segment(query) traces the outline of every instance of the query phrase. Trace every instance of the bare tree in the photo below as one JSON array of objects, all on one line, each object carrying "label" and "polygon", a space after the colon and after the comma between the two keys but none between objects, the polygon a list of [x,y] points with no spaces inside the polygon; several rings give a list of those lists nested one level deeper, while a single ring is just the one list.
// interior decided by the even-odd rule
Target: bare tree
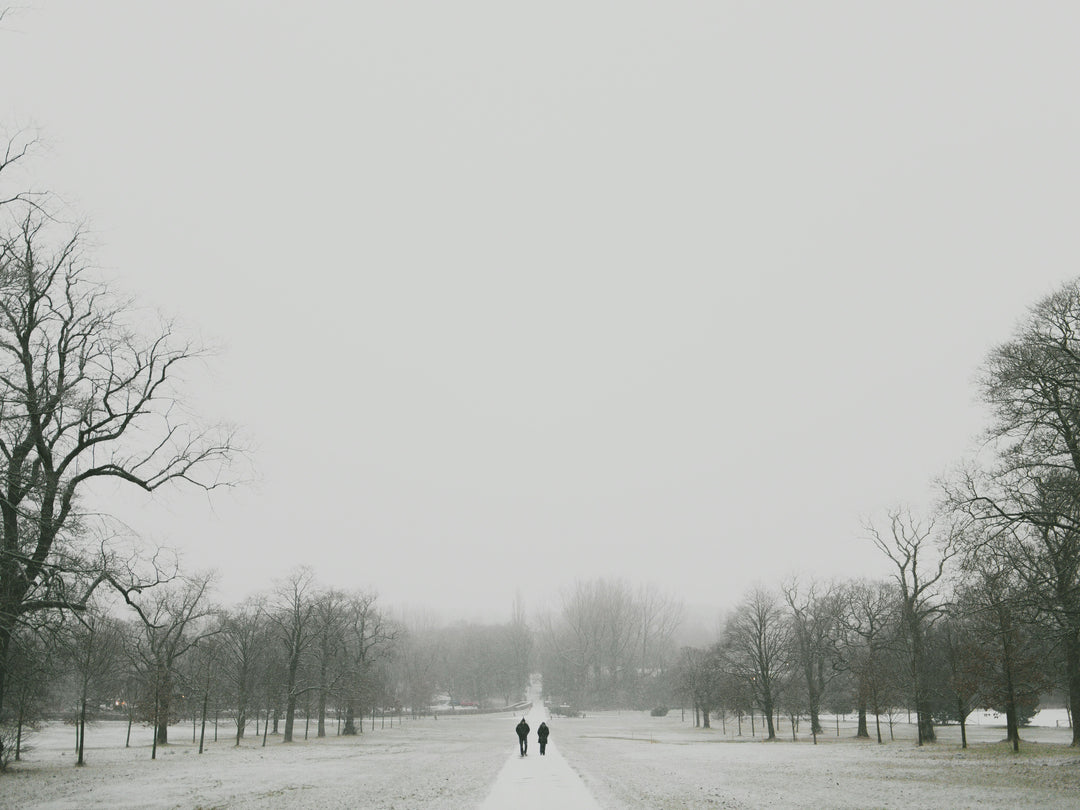
[{"label": "bare tree", "polygon": [[[1008,533],[1013,541],[1008,548],[1009,559],[1039,599],[1041,612],[1052,621],[1062,648],[1070,711],[1074,717],[1080,716],[1080,279],[1074,279],[1033,306],[1011,340],[995,348],[988,356],[981,381],[982,394],[994,415],[988,438],[996,452],[996,464],[987,476],[972,473],[951,493],[956,504],[989,527],[989,533]],[[1072,746],[1080,746],[1080,724],[1074,722]]]},{"label": "bare tree", "polygon": [[202,754],[205,749],[207,727],[213,707],[213,739],[217,741],[217,720],[227,682],[224,671],[226,655],[228,648],[223,633],[224,617],[220,612],[213,618],[217,631],[202,638],[187,658],[186,686],[193,725],[193,744],[195,740],[195,727],[198,722],[198,753]]},{"label": "bare tree", "polygon": [[255,704],[260,673],[265,655],[267,627],[266,609],[262,599],[256,599],[245,604],[225,615],[222,625],[222,654],[223,676],[232,698],[235,711],[236,732],[235,743],[238,747],[245,735],[251,712]]},{"label": "bare tree", "polygon": [[314,606],[314,626],[315,642],[313,654],[315,658],[317,737],[326,737],[326,714],[330,697],[347,675],[348,669],[346,651],[345,625],[348,602],[347,595],[332,589],[317,595]]},{"label": "bare tree", "polygon": [[1031,631],[1038,626],[1023,581],[1006,557],[984,553],[965,559],[965,582],[958,595],[967,622],[966,627],[975,660],[959,671],[977,672],[984,703],[1005,711],[1007,736],[1015,751],[1019,751],[1022,706],[1030,706],[1033,712],[1039,696],[1049,685],[1045,670],[1045,648],[1041,636]]},{"label": "bare tree", "polygon": [[1013,339],[994,349],[987,358],[981,382],[983,396],[992,409],[994,420],[989,437],[996,442],[1000,452],[998,474],[1017,472],[1029,478],[1034,474],[1067,470],[1075,476],[1080,475],[1080,278],[1070,282],[1035,305]]},{"label": "bare tree", "polygon": [[806,698],[806,707],[810,716],[812,733],[816,735],[822,732],[820,721],[820,703],[827,684],[835,672],[829,664],[838,617],[838,601],[834,587],[811,582],[807,587],[801,589],[797,579],[792,579],[781,589],[790,612],[794,658],[800,671],[803,684],[801,694]]},{"label": "bare tree", "polygon": [[0,488],[0,717],[3,706],[11,639],[17,625],[34,612],[46,610],[84,610],[95,588],[108,581],[130,594],[114,567],[114,552],[108,543],[87,547],[85,526],[80,523],[80,497],[95,480],[107,478],[150,492],[181,482],[209,490],[228,482],[223,473],[235,449],[230,431],[200,429],[184,414],[178,372],[204,353],[178,335],[170,324],[147,326],[126,300],[119,300],[86,273],[78,232],[56,235],[57,225],[32,207],[10,232],[0,236]]},{"label": "bare tree", "polygon": [[[27,738],[38,726],[44,715],[44,705],[59,675],[63,670],[56,629],[60,625],[58,620],[40,621],[41,627],[20,626],[12,640],[10,679],[10,721],[0,722],[0,771],[5,770],[10,760],[19,761]],[[47,617],[40,613],[37,618],[41,620]]]},{"label": "bare tree", "polygon": [[123,652],[123,633],[118,623],[99,609],[91,609],[77,615],[77,620],[69,630],[66,640],[66,658],[76,687],[77,713],[76,721],[78,745],[76,765],[84,765],[85,735],[90,700],[113,685],[120,669]]},{"label": "bare tree", "polygon": [[152,757],[156,759],[157,745],[168,743],[168,726],[173,712],[174,688],[180,660],[203,639],[221,631],[220,624],[215,618],[218,611],[207,601],[212,577],[207,574],[178,580],[172,583],[154,588],[149,595],[141,595],[136,606],[141,623],[131,649],[132,660],[143,674],[144,683],[150,696],[149,719],[155,730]]},{"label": "bare tree", "polygon": [[725,628],[723,644],[730,666],[751,684],[755,702],[765,716],[769,740],[776,738],[774,717],[779,690],[784,679],[789,676],[792,650],[790,625],[785,619],[777,597],[763,588],[755,588],[729,618]]},{"label": "bare tree", "polygon": [[437,685],[438,654],[434,621],[425,615],[413,618],[398,631],[398,653],[395,657],[395,662],[400,691],[414,718],[423,713],[432,702]]},{"label": "bare tree", "polygon": [[[41,196],[19,184],[7,182],[16,167],[24,163],[37,144],[37,137],[27,131],[20,131],[7,138],[0,159],[0,207],[22,205],[34,205]],[[0,22],[10,13],[11,8],[0,8]]]},{"label": "bare tree", "polygon": [[283,742],[292,742],[295,715],[300,695],[313,687],[300,681],[301,665],[312,651],[318,639],[314,619],[317,607],[313,571],[303,568],[293,573],[278,589],[274,603],[268,615],[282,649],[285,668],[285,722]]},{"label": "bare tree", "polygon": [[960,726],[962,748],[968,748],[967,729],[967,718],[976,707],[976,702],[984,692],[986,675],[984,661],[968,612],[962,604],[955,604],[938,626],[945,657],[948,675],[948,683],[954,705],[953,713]]},{"label": "bare tree", "polygon": [[693,713],[695,727],[711,728],[711,714],[724,700],[723,690],[726,673],[721,649],[718,644],[706,649],[685,646],[680,652],[675,665],[676,690],[679,695],[690,700]]},{"label": "bare tree", "polygon": [[397,636],[397,627],[387,620],[377,606],[377,600],[375,594],[357,593],[350,596],[346,607],[345,624],[350,661],[350,673],[346,703],[346,719],[343,734],[355,734],[362,730],[363,708],[372,695],[372,682],[378,653],[394,642]]},{"label": "bare tree", "polygon": [[908,639],[914,702],[918,720],[918,745],[936,740],[931,710],[926,651],[926,634],[929,627],[942,613],[942,605],[938,600],[937,589],[945,574],[946,564],[959,552],[958,533],[950,530],[935,544],[933,521],[921,522],[908,511],[897,509],[890,512],[888,535],[869,523],[866,528],[875,545],[893,564],[896,569],[894,576],[899,591],[901,621]]},{"label": "bare tree", "polygon": [[639,649],[642,626],[642,615],[632,590],[622,581],[600,579],[578,583],[563,592],[560,615],[549,619],[543,639],[546,647],[543,663],[545,685],[559,685],[564,697],[579,705],[614,706],[628,703],[633,678],[640,660]]},{"label": "bare tree", "polygon": [[[1020,578],[1028,605],[1040,619],[1041,631],[1056,647],[1063,668],[1070,713],[1075,717],[1080,711],[1080,482],[1067,470],[1040,475],[1037,480],[1001,477],[997,479],[995,496],[968,497],[961,506],[978,521],[983,531],[966,538],[965,545],[970,565],[1006,568]],[[1073,723],[1072,746],[1080,746],[1080,725]],[[969,495],[978,489],[968,477]]]},{"label": "bare tree", "polygon": [[880,717],[883,710],[892,704],[891,693],[895,679],[892,666],[898,631],[900,601],[897,589],[890,583],[853,582],[844,587],[842,595],[842,607],[839,613],[839,642],[836,648],[841,666],[853,676],[858,716],[857,737],[869,737],[866,720],[867,706],[874,712],[877,741],[882,744]]},{"label": "bare tree", "polygon": [[662,678],[667,664],[674,659],[674,637],[683,620],[684,608],[681,602],[662,592],[653,583],[639,588],[637,596],[637,606],[640,613],[640,656],[637,675],[640,683],[639,698],[642,709],[647,698],[646,691],[649,684]]}]

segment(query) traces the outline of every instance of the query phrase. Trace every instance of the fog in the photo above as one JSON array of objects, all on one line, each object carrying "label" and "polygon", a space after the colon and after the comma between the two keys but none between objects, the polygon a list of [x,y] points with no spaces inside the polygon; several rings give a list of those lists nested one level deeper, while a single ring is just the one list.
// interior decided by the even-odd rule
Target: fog
[{"label": "fog", "polygon": [[956,2],[743,4],[730,2],[360,3],[36,1],[0,20],[0,111],[6,132],[39,129],[43,144],[26,174],[34,189],[57,193],[94,242],[90,260],[111,283],[218,350],[203,368],[188,370],[188,405],[205,418],[237,424],[251,447],[251,482],[224,493],[102,491],[101,502],[149,542],[178,547],[189,569],[217,568],[221,592],[236,600],[305,563],[325,585],[376,590],[385,604],[460,618],[508,618],[515,593],[537,610],[575,580],[605,577],[659,585],[704,615],[729,605],[751,584],[790,576],[884,576],[889,572],[861,525],[897,503],[929,510],[937,479],[976,448],[984,419],[975,378],[986,351],[1007,338],[1027,307],[1076,273],[1080,255],[1076,5]]}]

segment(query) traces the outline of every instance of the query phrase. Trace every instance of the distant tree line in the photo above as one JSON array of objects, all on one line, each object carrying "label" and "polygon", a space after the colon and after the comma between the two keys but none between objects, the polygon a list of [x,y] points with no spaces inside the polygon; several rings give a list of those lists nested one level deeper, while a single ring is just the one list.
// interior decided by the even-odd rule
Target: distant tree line
[{"label": "distant tree line", "polygon": [[538,628],[538,668],[542,675],[545,698],[576,708],[645,708],[663,701],[669,689],[668,678],[677,650],[676,638],[683,616],[683,603],[649,585],[635,588],[619,580],[598,579],[577,583],[561,592],[559,607],[543,617]]},{"label": "distant tree line", "polygon": [[991,709],[1006,716],[1008,739],[1019,747],[1019,728],[1034,715],[1043,694],[1062,694],[1065,680],[1054,666],[1054,643],[1035,623],[1009,607],[1018,593],[998,590],[998,583],[981,579],[958,586],[954,592],[924,591],[913,605],[900,583],[887,581],[814,582],[805,587],[794,581],[776,589],[754,588],[728,617],[719,640],[708,648],[682,648],[671,686],[676,703],[692,707],[695,723],[709,728],[712,717],[734,722],[741,734],[744,724],[758,723],[766,739],[777,739],[782,718],[794,733],[804,721],[807,735],[823,734],[822,714],[857,716],[857,736],[885,741],[897,717],[914,718],[920,744],[935,740],[934,724],[959,723],[966,747],[966,719],[975,709]]},{"label": "distant tree line", "polygon": [[301,738],[363,734],[365,720],[381,728],[404,715],[428,714],[437,694],[449,695],[456,704],[481,708],[514,705],[524,699],[532,662],[532,637],[519,602],[512,620],[503,624],[411,624],[387,615],[372,593],[319,587],[309,569],[299,569],[269,590],[228,609],[212,602],[212,575],[178,576],[132,597],[127,616],[92,600],[83,610],[39,613],[37,627],[24,627],[14,634],[9,674],[10,694],[4,733],[10,758],[19,760],[26,736],[45,718],[66,720],[74,725],[78,765],[82,763],[87,721],[105,718],[128,721],[128,742],[134,723],[153,727],[151,759],[181,720],[188,719],[201,754],[207,733],[216,742],[221,734],[240,746],[253,732],[256,744],[266,745],[271,738],[287,743]]},{"label": "distant tree line", "polygon": [[881,718],[913,711],[920,744],[935,740],[934,723],[959,722],[966,747],[966,717],[977,708],[995,709],[1006,717],[1007,737],[1018,751],[1021,729],[1047,693],[1064,700],[1072,726],[1072,746],[1080,744],[1076,718],[1080,705],[1080,283],[1071,281],[1033,306],[1012,339],[991,350],[980,375],[980,390],[994,417],[982,454],[943,481],[941,501],[927,518],[898,507],[865,532],[888,561],[893,572],[890,581],[788,582],[777,589],[753,588],[728,618],[720,638],[712,647],[681,650],[672,693],[693,707],[699,723],[709,725],[711,715],[760,718],[768,738],[776,737],[776,719],[787,714],[793,729],[805,717],[813,734],[821,732],[821,711],[858,713],[858,736],[869,736],[868,718],[873,716],[876,740],[882,741]]}]

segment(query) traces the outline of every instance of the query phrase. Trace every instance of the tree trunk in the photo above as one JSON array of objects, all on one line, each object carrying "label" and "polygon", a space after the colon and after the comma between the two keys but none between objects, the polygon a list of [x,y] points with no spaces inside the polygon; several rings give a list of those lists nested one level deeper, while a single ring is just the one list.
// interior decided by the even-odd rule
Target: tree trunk
[{"label": "tree trunk", "polygon": [[301,649],[298,640],[294,640],[289,663],[286,693],[286,713],[285,717],[284,742],[292,742],[296,709],[298,697],[296,688]]},{"label": "tree trunk", "polygon": [[936,733],[934,727],[932,714],[929,703],[924,697],[917,707],[917,718],[919,725],[919,744],[928,743],[936,742]]},{"label": "tree trunk", "polygon": [[356,714],[356,709],[355,700],[350,698],[346,704],[346,713],[344,727],[341,733],[344,735],[356,735],[357,731],[355,718]]},{"label": "tree trunk", "polygon": [[1010,662],[1007,655],[1005,660],[1006,690],[1006,712],[1007,740],[1011,742],[1014,752],[1019,752],[1019,734],[1018,713]]},{"label": "tree trunk", "polygon": [[[12,630],[6,618],[0,626],[0,717],[3,717],[6,677]],[[2,735],[0,735],[0,762],[3,762],[5,758]],[[9,578],[12,574],[6,569],[3,573],[5,583],[13,580]],[[6,617],[8,612],[0,608],[0,617]],[[14,622],[14,615],[12,614],[9,621]]]},{"label": "tree trunk", "polygon": [[868,730],[867,719],[867,707],[865,701],[861,700],[858,709],[858,720],[856,738],[862,738],[869,739],[870,737]]},{"label": "tree trunk", "polygon": [[287,700],[283,742],[293,742],[293,733],[297,699],[295,694],[290,694]]},{"label": "tree trunk", "polygon": [[267,742],[267,737],[270,725],[270,719],[271,705],[268,697],[266,717],[264,717],[262,741],[262,747],[265,747]]},{"label": "tree trunk", "polygon": [[163,745],[168,744],[168,726],[171,704],[171,679],[167,673],[160,676],[158,693],[156,697],[155,723],[156,729],[155,738],[157,743]]},{"label": "tree trunk", "polygon": [[1066,630],[1064,642],[1066,677],[1068,684],[1069,713],[1072,723],[1072,735],[1071,746],[1080,748],[1080,725],[1074,721],[1080,714],[1080,636],[1073,627]]},{"label": "tree trunk", "polygon": [[1011,742],[1014,753],[1019,751],[1019,740],[1018,721],[1016,708],[1014,699],[1007,699],[1006,710],[1007,740]]},{"label": "tree trunk", "polygon": [[160,706],[159,685],[155,677],[154,709],[153,716],[153,724],[154,732],[152,736],[152,760],[156,760],[156,754],[158,742],[157,725],[158,727]]},{"label": "tree trunk", "polygon": [[808,701],[808,705],[811,723],[811,731],[813,735],[821,732],[819,713],[819,709],[820,695],[818,689],[818,684],[813,660],[804,661],[804,673],[807,686]]},{"label": "tree trunk", "polygon": [[914,605],[907,603],[904,608],[911,644],[915,704],[918,728],[918,745],[936,741],[936,736],[929,704],[926,682],[926,669],[922,630]]},{"label": "tree trunk", "polygon": [[326,736],[325,722],[326,718],[326,709],[328,694],[329,659],[330,653],[324,641],[321,652],[319,667],[319,685],[316,708],[317,716],[317,737],[322,738]]},{"label": "tree trunk", "polygon": [[208,701],[210,682],[209,668],[208,670],[204,693],[204,697],[202,709],[202,718],[198,754],[203,753],[208,709]]},{"label": "tree trunk", "polygon": [[326,730],[325,723],[326,719],[327,691],[325,687],[320,689],[319,693],[317,709],[317,737],[322,738],[326,736]]},{"label": "tree trunk", "polygon": [[776,737],[774,719],[773,715],[774,711],[774,707],[770,691],[766,691],[763,700],[762,709],[766,720],[767,736],[767,740],[774,740]]},{"label": "tree trunk", "polygon": [[238,706],[238,711],[236,723],[237,725],[236,742],[236,746],[239,746],[244,736],[247,720],[245,704]]},{"label": "tree trunk", "polygon": [[81,701],[79,718],[78,719],[79,732],[77,766],[84,766],[84,743],[86,719],[86,708],[87,698],[84,691]]},{"label": "tree trunk", "polygon": [[961,732],[962,744],[962,749],[967,749],[966,724],[966,718],[968,713],[963,699],[957,694],[956,701],[956,708]]}]

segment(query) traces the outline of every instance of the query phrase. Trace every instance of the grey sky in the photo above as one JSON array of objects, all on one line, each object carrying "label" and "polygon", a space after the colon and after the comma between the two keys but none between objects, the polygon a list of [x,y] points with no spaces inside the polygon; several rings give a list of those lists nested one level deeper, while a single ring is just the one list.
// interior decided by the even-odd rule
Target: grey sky
[{"label": "grey sky", "polygon": [[571,579],[604,576],[654,582],[693,603],[727,605],[755,580],[772,583],[796,570],[820,577],[886,573],[860,531],[860,518],[900,502],[924,506],[932,479],[970,450],[982,422],[972,378],[987,349],[1006,338],[1027,306],[1079,270],[1080,8],[1075,3],[385,2],[37,2],[0,23],[0,112],[6,127],[40,125],[49,147],[34,163],[35,185],[59,192],[91,226],[97,266],[143,302],[173,314],[224,351],[194,388],[200,411],[241,424],[257,444],[258,485],[207,503],[195,495],[121,507],[140,531],[183,548],[189,565],[219,567],[225,591],[241,596],[306,561],[328,585],[376,588],[387,602],[468,615],[508,615],[515,588],[532,604]]}]

